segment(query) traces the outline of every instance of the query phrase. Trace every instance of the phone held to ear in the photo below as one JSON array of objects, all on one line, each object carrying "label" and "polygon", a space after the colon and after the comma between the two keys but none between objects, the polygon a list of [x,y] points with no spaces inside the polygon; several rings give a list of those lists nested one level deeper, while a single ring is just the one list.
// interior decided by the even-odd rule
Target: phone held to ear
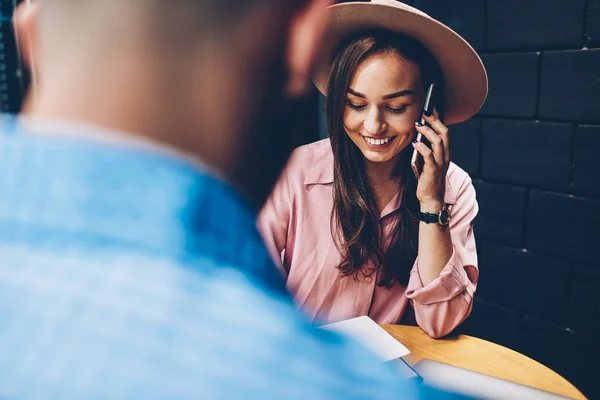
[{"label": "phone held to ear", "polygon": [[[422,126],[427,125],[424,118],[423,114],[431,115],[435,106],[433,100],[433,93],[435,84],[431,83],[429,86],[426,93],[425,98],[421,112],[420,119],[416,122]],[[411,160],[411,166],[417,179],[419,179],[423,169],[424,161],[422,155],[414,148]],[[424,143],[431,149],[431,145],[424,135],[417,131],[417,133],[415,141]]]}]

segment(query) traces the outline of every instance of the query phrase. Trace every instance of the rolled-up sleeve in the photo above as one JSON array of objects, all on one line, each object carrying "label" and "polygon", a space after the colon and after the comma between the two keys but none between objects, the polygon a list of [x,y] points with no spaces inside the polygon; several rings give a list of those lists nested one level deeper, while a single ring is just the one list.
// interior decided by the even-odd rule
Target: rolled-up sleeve
[{"label": "rolled-up sleeve", "polygon": [[263,207],[258,216],[257,225],[267,248],[271,254],[275,263],[286,278],[289,272],[284,266],[282,262],[282,253],[286,246],[291,207],[290,202],[290,193],[286,170],[284,169],[270,196]]},{"label": "rolled-up sleeve", "polygon": [[406,294],[413,304],[416,320],[419,326],[432,337],[437,338],[447,335],[469,316],[471,311],[478,278],[478,266],[475,240],[473,232],[473,223],[478,211],[475,191],[470,178],[466,177],[458,192],[456,203],[451,210],[451,220],[449,226],[453,248],[452,256],[437,278],[426,286],[423,286],[418,269],[418,257],[411,272]]}]

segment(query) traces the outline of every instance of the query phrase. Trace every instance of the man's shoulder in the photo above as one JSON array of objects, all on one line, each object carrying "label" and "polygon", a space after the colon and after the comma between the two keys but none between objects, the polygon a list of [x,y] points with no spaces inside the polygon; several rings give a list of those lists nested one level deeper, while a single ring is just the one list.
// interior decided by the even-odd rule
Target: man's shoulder
[{"label": "man's shoulder", "polygon": [[[178,382],[177,389],[187,394],[214,393],[232,396],[277,398],[293,392],[297,398],[319,397],[334,398],[347,391],[351,398],[388,398],[400,388],[393,370],[385,367],[354,343],[313,326],[303,319],[288,295],[274,292],[258,279],[243,273],[238,266],[200,257],[182,260],[129,249],[96,249],[102,257],[92,257],[94,252],[71,249],[66,251],[44,246],[31,253],[27,247],[10,246],[0,262],[0,312],[4,315],[1,347],[5,363],[0,364],[0,388],[6,387],[12,376],[8,366],[45,390],[46,376],[51,376],[53,363],[59,363],[70,371],[83,371],[88,375],[87,388],[98,393],[106,393],[105,381],[111,381],[115,388],[133,390],[137,397],[171,397],[171,383]],[[63,374],[51,381],[62,395],[68,394],[76,375]],[[235,379],[236,385],[223,385],[222,380]],[[38,342],[40,333],[45,341]]]},{"label": "man's shoulder", "polygon": [[32,135],[22,130],[3,141],[5,151],[11,156],[0,158],[0,187],[5,188],[0,206],[0,216],[5,222],[33,234],[52,231],[55,235],[71,234],[66,245],[77,245],[100,241],[117,245],[134,253],[147,250],[163,256],[176,256],[185,259],[200,258],[238,266],[241,270],[270,280],[281,279],[270,259],[256,228],[255,214],[243,197],[233,186],[219,177],[177,156],[136,146],[120,145],[66,135]]}]

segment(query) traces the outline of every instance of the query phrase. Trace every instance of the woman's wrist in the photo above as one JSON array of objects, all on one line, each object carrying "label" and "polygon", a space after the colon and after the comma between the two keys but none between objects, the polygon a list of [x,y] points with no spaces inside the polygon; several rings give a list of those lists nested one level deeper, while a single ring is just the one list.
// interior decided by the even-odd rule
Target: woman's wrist
[{"label": "woman's wrist", "polygon": [[424,201],[420,202],[420,211],[426,213],[438,213],[444,206],[444,200],[431,199]]}]

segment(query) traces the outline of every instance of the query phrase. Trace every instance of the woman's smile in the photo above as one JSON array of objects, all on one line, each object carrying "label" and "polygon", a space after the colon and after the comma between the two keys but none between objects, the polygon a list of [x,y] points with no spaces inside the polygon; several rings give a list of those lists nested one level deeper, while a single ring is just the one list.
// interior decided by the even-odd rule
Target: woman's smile
[{"label": "woman's smile", "polygon": [[383,151],[389,149],[396,138],[396,136],[380,137],[362,136],[364,141],[369,149],[376,151]]}]

